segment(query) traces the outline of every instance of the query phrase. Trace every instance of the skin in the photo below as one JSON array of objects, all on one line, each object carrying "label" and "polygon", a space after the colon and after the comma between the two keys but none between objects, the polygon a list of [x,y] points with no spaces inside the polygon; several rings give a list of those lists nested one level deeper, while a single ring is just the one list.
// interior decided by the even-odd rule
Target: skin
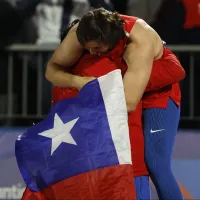
[{"label": "skin", "polygon": [[47,67],[45,75],[47,79],[48,80],[54,84],[54,85],[62,87],[72,87],[76,88],[80,90],[85,84],[94,79],[93,77],[80,77],[66,72],[67,68],[71,67],[78,61],[82,54],[84,50],[85,49],[89,50],[91,54],[98,54],[102,53],[102,54],[107,51],[107,45],[106,47],[104,46],[106,45],[97,43],[94,41],[89,42],[86,46],[87,47],[83,47],[79,42],[76,35],[76,30],[78,26],[78,24],[71,28],[71,29],[63,41],[55,51],[47,65]]},{"label": "skin", "polygon": [[[125,99],[126,99],[127,107],[128,112],[134,111],[142,97],[151,75],[152,65],[153,61],[161,58],[163,53],[163,43],[159,36],[147,23],[140,19],[138,19],[130,33],[129,42],[125,50],[124,55],[124,59],[128,65],[128,69],[123,79],[124,83]],[[46,74],[46,78],[55,85],[62,87],[72,87],[76,88],[80,90],[84,85],[94,79],[93,77],[80,77],[66,72],[66,68],[70,68],[78,61],[82,54],[84,49],[86,49],[92,54],[102,55],[109,51],[109,46],[105,44],[99,43],[95,41],[91,41],[87,43],[84,47],[79,43],[76,34],[76,30],[79,24],[74,25],[71,29],[66,37],[54,53],[47,66]],[[183,77],[177,79],[177,82],[183,79],[185,75],[183,71]]]},{"label": "skin", "polygon": [[137,20],[130,34],[130,41],[125,50],[124,55],[124,59],[128,66],[127,72],[126,72],[123,80],[124,82],[124,87],[125,95],[127,106],[129,111],[133,111],[141,99],[150,78],[152,67],[153,61],[161,58],[163,54],[163,43],[158,34],[146,23],[142,20]]}]

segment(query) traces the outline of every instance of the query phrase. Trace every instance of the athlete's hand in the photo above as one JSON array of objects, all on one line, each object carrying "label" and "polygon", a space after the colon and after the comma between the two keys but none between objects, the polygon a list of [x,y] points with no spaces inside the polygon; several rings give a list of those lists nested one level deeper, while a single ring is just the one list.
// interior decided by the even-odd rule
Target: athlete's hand
[{"label": "athlete's hand", "polygon": [[83,87],[85,85],[89,82],[93,81],[93,80],[97,78],[92,77],[88,77],[84,76],[86,77],[76,77],[76,86],[75,87],[80,91]]}]

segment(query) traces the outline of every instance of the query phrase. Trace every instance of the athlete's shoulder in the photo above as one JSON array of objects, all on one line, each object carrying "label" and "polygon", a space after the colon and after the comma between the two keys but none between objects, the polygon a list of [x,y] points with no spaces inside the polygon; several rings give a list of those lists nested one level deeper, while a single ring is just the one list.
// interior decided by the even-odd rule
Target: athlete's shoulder
[{"label": "athlete's shoulder", "polygon": [[120,13],[120,17],[124,20],[124,30],[128,33],[130,33],[134,25],[138,18],[134,16],[122,15]]},{"label": "athlete's shoulder", "polygon": [[161,40],[157,32],[146,22],[142,19],[140,19],[138,18],[135,23],[130,32],[130,40],[133,41],[137,42],[138,41],[145,41],[149,42],[153,40],[158,40],[158,38],[161,42]]},{"label": "athlete's shoulder", "polygon": [[156,32],[153,29],[147,22],[140,18],[136,16],[122,15],[121,13],[120,16],[125,22],[125,26],[124,27],[125,31],[126,31],[131,34],[135,33],[135,31],[150,30],[154,32]]},{"label": "athlete's shoulder", "polygon": [[132,59],[132,56],[133,52],[138,51],[139,48],[141,53],[142,54],[146,54],[148,53],[152,58],[152,56],[157,58],[162,52],[163,46],[162,42],[159,36],[153,28],[147,24],[144,20],[138,18],[131,30],[129,36],[129,42],[126,47],[126,49],[124,53],[124,58],[125,60],[130,59]]}]

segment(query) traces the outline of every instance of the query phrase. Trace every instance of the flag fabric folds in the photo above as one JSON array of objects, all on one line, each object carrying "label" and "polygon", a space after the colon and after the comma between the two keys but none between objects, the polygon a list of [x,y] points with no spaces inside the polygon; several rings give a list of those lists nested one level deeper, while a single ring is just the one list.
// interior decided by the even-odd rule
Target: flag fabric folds
[{"label": "flag fabric folds", "polygon": [[59,200],[63,199],[72,200],[86,200],[95,199],[115,200],[113,199],[128,200],[135,199],[135,190],[133,180],[133,176],[129,135],[128,128],[126,107],[123,88],[123,84],[120,70],[116,70],[106,75],[94,80],[83,87],[77,97],[60,101],[55,104],[46,118],[42,121],[29,128],[17,138],[15,148],[16,157],[19,169],[27,187],[26,191],[24,192],[23,199],[27,200],[36,199],[52,199]]}]

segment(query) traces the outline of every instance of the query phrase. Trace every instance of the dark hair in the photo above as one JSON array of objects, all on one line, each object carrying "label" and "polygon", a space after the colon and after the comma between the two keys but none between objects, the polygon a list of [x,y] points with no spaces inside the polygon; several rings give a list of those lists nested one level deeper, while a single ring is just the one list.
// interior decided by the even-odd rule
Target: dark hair
[{"label": "dark hair", "polygon": [[76,33],[79,41],[82,45],[84,45],[89,41],[93,40],[98,42],[107,44],[111,47],[115,47],[119,41],[125,37],[125,32],[123,28],[124,22],[124,20],[120,17],[118,13],[108,11],[103,8],[99,8],[88,12],[88,13],[84,15],[79,23]]}]

